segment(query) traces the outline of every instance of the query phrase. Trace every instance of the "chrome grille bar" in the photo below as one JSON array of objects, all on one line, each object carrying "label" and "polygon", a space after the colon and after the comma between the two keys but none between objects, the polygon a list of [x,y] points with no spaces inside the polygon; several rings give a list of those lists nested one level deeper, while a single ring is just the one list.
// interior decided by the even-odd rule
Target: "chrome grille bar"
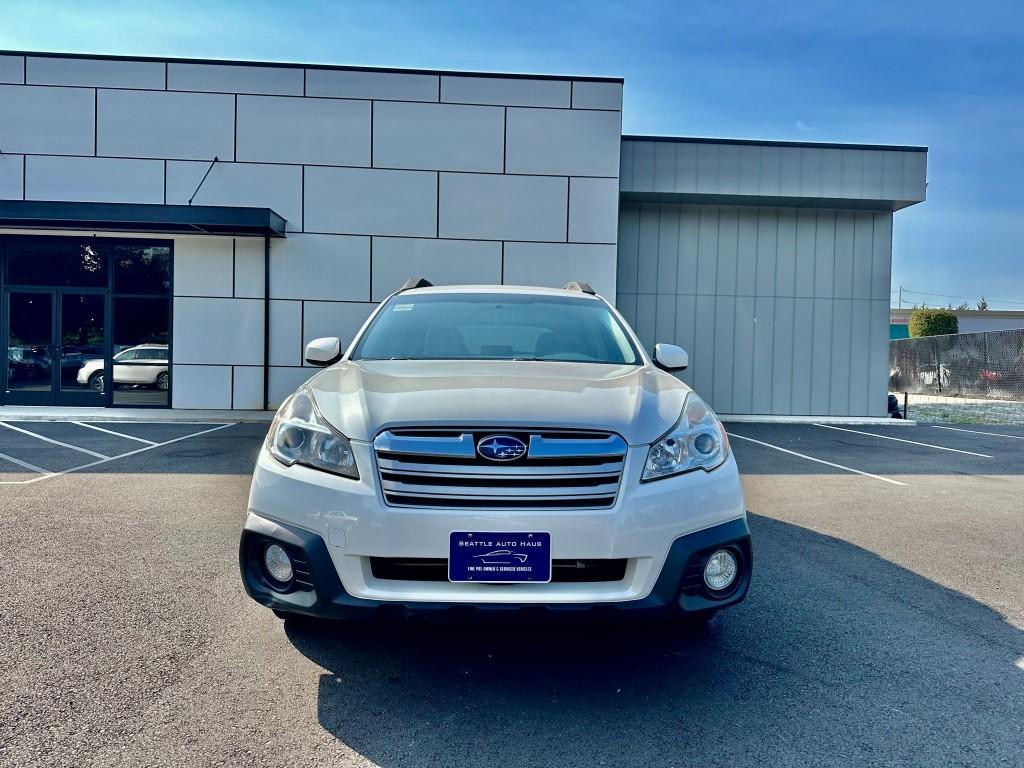
[{"label": "chrome grille bar", "polygon": [[455,437],[433,435],[422,436],[395,435],[390,432],[385,432],[378,435],[374,442],[375,449],[379,452],[398,453],[407,453],[419,455],[470,458],[474,457],[476,453],[474,440],[472,433],[465,433]]},{"label": "chrome grille bar", "polygon": [[610,435],[602,440],[598,439],[585,440],[581,439],[552,439],[536,434],[530,434],[528,456],[532,458],[572,458],[589,457],[620,456],[624,454],[626,449],[626,442],[617,435]]},{"label": "chrome grille bar", "polygon": [[[380,486],[386,502],[390,506],[481,508],[607,508],[614,504],[623,472],[627,443],[614,433],[583,430],[564,430],[499,428],[399,428],[379,434],[374,442]],[[496,434],[505,434],[521,440],[529,447],[524,457],[508,462],[496,462],[478,455],[476,447],[479,440]]]}]

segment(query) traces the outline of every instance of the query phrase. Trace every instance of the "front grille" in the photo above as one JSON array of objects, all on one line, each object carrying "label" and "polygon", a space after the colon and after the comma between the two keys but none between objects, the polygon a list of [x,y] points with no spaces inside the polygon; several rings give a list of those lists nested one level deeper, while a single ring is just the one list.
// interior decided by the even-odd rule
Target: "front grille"
[{"label": "front grille", "polygon": [[[371,572],[375,578],[386,580],[443,582],[448,580],[448,560],[441,558],[390,558],[370,557]],[[551,581],[563,583],[588,583],[621,581],[625,576],[627,559],[556,559],[552,561]]]},{"label": "front grille", "polygon": [[[379,481],[386,503],[391,506],[415,507],[533,509],[594,509],[611,507],[615,501],[623,470],[627,445],[617,434],[596,431],[508,429],[498,428],[397,429],[381,433],[374,441]],[[512,461],[498,462],[479,456],[477,442],[494,435],[516,437],[527,446],[526,454]]]}]

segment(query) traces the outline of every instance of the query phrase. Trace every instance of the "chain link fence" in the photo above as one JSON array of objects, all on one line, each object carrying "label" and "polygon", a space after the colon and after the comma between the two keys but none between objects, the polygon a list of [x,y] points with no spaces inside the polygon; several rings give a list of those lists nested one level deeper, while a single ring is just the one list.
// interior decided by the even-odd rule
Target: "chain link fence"
[{"label": "chain link fence", "polygon": [[890,392],[910,394],[910,418],[981,423],[1024,423],[1024,329],[894,340],[890,344]]}]

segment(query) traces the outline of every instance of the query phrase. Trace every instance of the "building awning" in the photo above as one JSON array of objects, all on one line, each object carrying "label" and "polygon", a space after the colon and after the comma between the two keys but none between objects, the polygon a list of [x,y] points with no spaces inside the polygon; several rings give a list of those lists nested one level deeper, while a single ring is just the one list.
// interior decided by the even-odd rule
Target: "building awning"
[{"label": "building awning", "polygon": [[0,201],[0,228],[58,229],[169,234],[202,234],[231,236],[286,237],[286,220],[270,208],[245,207],[46,201]]}]

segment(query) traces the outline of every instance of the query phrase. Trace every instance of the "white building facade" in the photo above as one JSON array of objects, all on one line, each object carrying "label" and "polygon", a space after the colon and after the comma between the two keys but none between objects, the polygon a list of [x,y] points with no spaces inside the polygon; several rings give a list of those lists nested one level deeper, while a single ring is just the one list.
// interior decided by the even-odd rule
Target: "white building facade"
[{"label": "white building facade", "polygon": [[[414,274],[434,282],[556,285],[583,279],[620,306],[647,343],[679,342],[691,350],[691,378],[722,412],[884,415],[885,362],[888,287],[892,210],[924,199],[925,153],[915,148],[845,148],[817,146],[694,144],[682,139],[650,144],[651,178],[645,177],[648,142],[621,137],[622,80],[612,78],[552,77],[0,52],[0,351],[6,359],[0,403],[271,409],[314,371],[301,361],[304,343],[318,336],[352,337],[377,303]],[[804,374],[818,383],[806,397],[780,393]],[[796,333],[809,319],[814,335],[810,345]],[[704,270],[687,277],[690,262]]]}]

